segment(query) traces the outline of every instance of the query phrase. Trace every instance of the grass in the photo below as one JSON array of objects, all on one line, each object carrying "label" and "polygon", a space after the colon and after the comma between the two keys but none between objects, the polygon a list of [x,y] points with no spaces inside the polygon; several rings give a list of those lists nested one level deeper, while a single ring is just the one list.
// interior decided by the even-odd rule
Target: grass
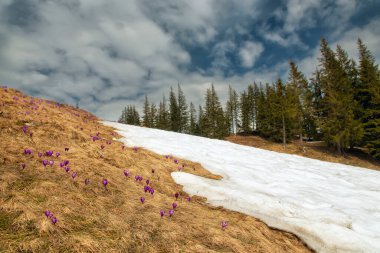
[{"label": "grass", "polygon": [[237,135],[237,136],[232,135],[225,139],[229,141],[238,144],[255,147],[278,152],[298,155],[311,158],[316,159],[323,161],[339,163],[355,166],[376,170],[380,170],[380,161],[373,158],[360,149],[355,149],[347,151],[345,155],[338,155],[322,141],[314,142],[305,142],[301,143],[297,140],[287,144],[285,149],[281,143],[275,143],[271,141],[265,139],[258,136]]},{"label": "grass", "polygon": [[[177,170],[177,166],[172,160],[143,149],[136,152],[131,148],[122,149],[122,144],[117,141],[118,136],[111,128],[101,125],[96,117],[85,111],[68,106],[35,98],[31,104],[31,98],[15,90],[0,88],[0,252],[209,252],[311,252],[309,248],[295,236],[289,233],[270,228],[262,222],[247,215],[208,205],[202,197],[194,196],[189,204],[185,199],[188,195],[171,178],[170,173]],[[219,180],[220,176],[211,174],[197,163],[180,160],[180,164],[187,163],[183,171]],[[169,208],[175,200],[174,193],[179,192],[178,206],[172,219],[167,216]],[[38,157],[36,153],[50,150],[61,152],[59,157]],[[155,195],[144,194],[143,187],[147,178],[155,190]],[[58,220],[55,225],[43,214],[48,208]],[[59,166],[59,161],[69,160],[70,174]],[[55,164],[44,168],[42,159],[54,160]],[[220,223],[224,219],[230,223],[226,230],[222,231]],[[25,124],[33,134],[32,138],[21,130]],[[140,183],[134,182],[134,175],[140,175],[145,179]],[[98,132],[102,139],[94,142],[90,138]],[[32,155],[23,155],[25,147],[34,150]],[[123,169],[128,169],[132,175],[129,179],[124,176]],[[165,208],[166,216],[161,219],[158,212]],[[105,189],[101,181],[108,178],[109,183]],[[72,179],[70,173],[74,171],[78,173],[76,178]],[[147,199],[143,205],[139,200],[142,195]],[[85,177],[91,180],[89,185],[84,184]],[[22,163],[26,163],[26,169],[21,168]],[[65,153],[64,148],[69,146],[69,151]],[[105,145],[104,149],[100,150],[100,145]],[[111,146],[105,143],[112,140]]]}]

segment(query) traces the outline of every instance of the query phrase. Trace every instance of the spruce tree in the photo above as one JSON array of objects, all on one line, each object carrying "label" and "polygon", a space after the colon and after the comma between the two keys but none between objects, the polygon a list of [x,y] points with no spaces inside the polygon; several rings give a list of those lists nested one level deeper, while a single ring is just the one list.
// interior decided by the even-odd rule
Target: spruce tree
[{"label": "spruce tree", "polygon": [[178,116],[179,126],[178,131],[183,133],[188,131],[188,122],[189,118],[188,113],[188,105],[187,105],[185,96],[179,84],[178,85]]},{"label": "spruce tree", "polygon": [[230,133],[232,133],[236,135],[238,126],[239,112],[239,104],[237,92],[230,86],[229,87],[229,98],[226,104],[226,116],[229,122],[230,129]]},{"label": "spruce tree", "polygon": [[242,131],[247,134],[251,132],[250,123],[251,123],[250,118],[250,113],[251,111],[249,98],[246,90],[244,90],[240,96],[240,109],[241,125]]},{"label": "spruce tree", "polygon": [[146,94],[145,97],[143,108],[143,126],[146,127],[151,127],[151,121],[150,117],[151,111],[150,103],[149,102],[148,97]]},{"label": "spruce tree", "polygon": [[360,118],[359,119],[364,129],[364,136],[363,141],[364,146],[368,148],[371,155],[377,158],[380,158],[380,73],[377,64],[376,66],[375,60],[371,53],[360,39],[358,40],[359,56],[359,78],[357,87],[355,91],[355,99],[359,105]]},{"label": "spruce tree", "polygon": [[176,96],[172,88],[171,86],[171,88],[169,98],[169,103],[170,117],[170,121],[171,131],[178,132],[179,132],[180,128],[180,127],[179,108]]},{"label": "spruce tree", "polygon": [[194,135],[197,134],[197,127],[198,129],[196,114],[196,110],[192,102],[190,102],[190,111],[189,109],[190,114],[189,119],[190,117],[189,126],[189,133]]},{"label": "spruce tree", "polygon": [[157,115],[156,116],[157,112],[157,109],[154,103],[151,103],[149,115],[149,127],[154,128],[156,127],[156,121],[157,123],[156,119]]}]

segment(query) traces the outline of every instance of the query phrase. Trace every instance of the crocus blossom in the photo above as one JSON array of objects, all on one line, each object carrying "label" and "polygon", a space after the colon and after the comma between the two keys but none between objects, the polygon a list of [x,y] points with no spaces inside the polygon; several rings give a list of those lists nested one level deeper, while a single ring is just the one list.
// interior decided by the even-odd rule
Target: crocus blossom
[{"label": "crocus blossom", "polygon": [[144,185],[144,192],[146,193],[148,190],[150,193],[150,187],[146,185],[145,187]]},{"label": "crocus blossom", "polygon": [[102,150],[103,150],[105,146],[103,145],[100,146]]},{"label": "crocus blossom", "polygon": [[66,161],[65,159],[64,164],[66,167],[69,163],[69,161],[67,160]]},{"label": "crocus blossom", "polygon": [[152,188],[150,188],[150,192],[152,196],[154,193],[154,189]]},{"label": "crocus blossom", "polygon": [[124,175],[127,177],[129,177],[130,174],[128,170],[124,170]]},{"label": "crocus blossom", "polygon": [[40,157],[41,158],[43,154],[40,152],[38,152],[38,157]]},{"label": "crocus blossom", "polygon": [[25,134],[26,133],[28,129],[26,125],[25,124],[22,128],[22,130]]},{"label": "crocus blossom", "polygon": [[140,197],[140,200],[142,204],[145,202],[145,198],[144,197]]},{"label": "crocus blossom", "polygon": [[25,170],[26,165],[27,164],[23,163],[21,165],[23,170],[24,168]]},{"label": "crocus blossom", "polygon": [[174,163],[177,164],[180,162],[176,159],[174,159]]},{"label": "crocus blossom", "polygon": [[146,183],[148,186],[150,182],[147,178]]},{"label": "crocus blossom", "polygon": [[43,160],[42,163],[45,168],[48,164],[48,161],[47,160]]},{"label": "crocus blossom", "polygon": [[169,211],[169,215],[171,218],[174,214],[174,210],[172,209],[170,210]]},{"label": "crocus blossom", "polygon": [[176,200],[178,199],[179,195],[179,193],[177,191],[174,196],[175,196]]},{"label": "crocus blossom", "polygon": [[138,151],[138,147],[134,147],[133,149],[136,153]]},{"label": "crocus blossom", "polygon": [[191,197],[189,196],[185,199],[189,202],[191,201]]},{"label": "crocus blossom", "polygon": [[33,136],[33,132],[29,132],[31,133],[29,135],[31,139]]},{"label": "crocus blossom", "polygon": [[108,180],[107,179],[103,179],[102,183],[104,187],[106,187],[108,183]]},{"label": "crocus blossom", "polygon": [[160,210],[160,214],[161,218],[165,215],[165,211],[164,210]]},{"label": "crocus blossom", "polygon": [[69,173],[70,167],[66,167],[65,170],[68,174],[68,171]]},{"label": "crocus blossom", "polygon": [[49,210],[46,210],[44,213],[46,217],[50,217],[51,213]]},{"label": "crocus blossom", "polygon": [[57,222],[57,218],[56,217],[52,217],[51,220],[54,226]]},{"label": "crocus blossom", "polygon": [[86,186],[87,185],[91,182],[90,181],[87,177],[84,182]]},{"label": "crocus blossom", "polygon": [[73,172],[71,176],[72,176],[72,177],[74,180],[77,175],[77,172]]},{"label": "crocus blossom", "polygon": [[222,230],[226,230],[224,229],[228,226],[228,222],[226,221],[222,221],[221,224]]},{"label": "crocus blossom", "polygon": [[173,209],[176,209],[177,205],[176,201],[175,203],[174,201],[172,204]]},{"label": "crocus blossom", "polygon": [[58,152],[56,152],[56,157],[59,157],[60,155],[60,153]]},{"label": "crocus blossom", "polygon": [[60,162],[60,166],[62,169],[65,165],[64,164],[64,162]]},{"label": "crocus blossom", "polygon": [[52,156],[54,152],[50,150],[48,151],[46,151],[45,154],[50,157],[51,156]]},{"label": "crocus blossom", "polygon": [[54,163],[54,161],[52,160],[50,161],[49,162],[50,166],[52,167]]},{"label": "crocus blossom", "polygon": [[123,151],[125,148],[125,146],[123,145],[121,147]]},{"label": "crocus blossom", "polygon": [[69,148],[67,146],[65,149],[65,152],[68,152],[69,150]]}]

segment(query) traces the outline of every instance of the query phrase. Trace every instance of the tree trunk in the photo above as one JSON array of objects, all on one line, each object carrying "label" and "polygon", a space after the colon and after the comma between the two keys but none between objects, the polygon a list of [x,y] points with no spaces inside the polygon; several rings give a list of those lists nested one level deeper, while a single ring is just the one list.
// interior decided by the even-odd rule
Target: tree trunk
[{"label": "tree trunk", "polygon": [[285,149],[286,147],[286,135],[285,120],[284,113],[282,113],[282,118],[283,134],[283,145]]}]

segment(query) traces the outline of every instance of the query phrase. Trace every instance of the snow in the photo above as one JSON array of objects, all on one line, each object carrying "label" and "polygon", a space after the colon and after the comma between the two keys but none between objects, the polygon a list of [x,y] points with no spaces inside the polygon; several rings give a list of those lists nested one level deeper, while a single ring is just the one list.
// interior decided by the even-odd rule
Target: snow
[{"label": "snow", "polygon": [[182,134],[109,122],[103,124],[116,128],[118,133],[125,137],[120,140],[130,146],[140,146],[160,154],[173,154],[173,156],[201,163],[203,167],[215,174],[223,176],[223,180],[212,180],[182,172],[173,172],[172,176],[177,183],[183,185],[186,192],[190,194],[206,197],[209,203],[254,216],[262,220],[270,226],[291,232],[297,235],[313,249],[319,252],[380,252],[380,172],[358,167],[320,161],[293,155],[284,154],[235,144],[229,142]]}]

